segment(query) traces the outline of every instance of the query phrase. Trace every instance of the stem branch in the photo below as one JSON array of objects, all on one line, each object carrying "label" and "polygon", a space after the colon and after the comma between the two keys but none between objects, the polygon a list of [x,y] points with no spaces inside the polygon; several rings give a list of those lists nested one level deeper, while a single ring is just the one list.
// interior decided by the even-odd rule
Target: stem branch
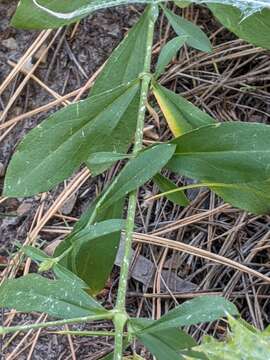
[{"label": "stem branch", "polygon": [[26,332],[33,329],[38,329],[50,327],[59,326],[70,324],[83,323],[90,321],[107,320],[109,320],[113,319],[114,314],[112,311],[111,313],[96,315],[87,316],[76,318],[61,320],[42,323],[40,323],[25,325],[9,327],[0,327],[0,335],[4,335],[9,333],[22,332]]}]

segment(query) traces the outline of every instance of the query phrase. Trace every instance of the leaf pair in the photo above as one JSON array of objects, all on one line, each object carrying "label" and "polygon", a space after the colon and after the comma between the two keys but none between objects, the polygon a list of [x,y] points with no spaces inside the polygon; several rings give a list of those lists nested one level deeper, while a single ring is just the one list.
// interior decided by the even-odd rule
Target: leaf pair
[{"label": "leaf pair", "polygon": [[[137,24],[131,29],[126,37],[113,52],[95,83],[89,98],[69,106],[55,113],[28,134],[21,143],[8,168],[5,181],[4,193],[8,196],[30,196],[37,193],[47,191],[68,177],[84,162],[85,162],[95,176],[105,170],[116,160],[114,154],[126,153],[135,133],[139,103],[140,81],[136,80],[143,69],[143,64],[147,48],[147,29],[151,20],[150,10],[147,8]],[[101,153],[112,153],[108,162],[100,160]],[[64,5],[54,3],[59,8]]]},{"label": "leaf pair", "polygon": [[[208,359],[201,351],[197,352],[197,345],[193,338],[181,329],[181,327],[193,325],[217,320],[223,317],[238,315],[238,311],[233,304],[221,297],[215,296],[203,296],[185,302],[169,312],[156,321],[140,318],[136,319],[132,318],[128,320],[128,332],[133,338],[137,339],[155,356],[157,360],[175,360],[186,359],[193,356],[202,360]],[[110,353],[101,360],[113,360],[113,354]],[[125,343],[126,348],[129,343]]]},{"label": "leaf pair", "polygon": [[67,255],[61,263],[64,265],[87,283],[90,289],[92,294],[96,294],[103,289],[113,266],[118,248],[120,237],[120,232],[124,227],[124,222],[120,220],[109,220],[121,217],[123,200],[128,193],[135,190],[153,177],[159,171],[165,166],[174,153],[175,145],[169,144],[160,144],[143,151],[135,158],[130,160],[108,188],[103,192],[79,222],[71,235],[66,238],[59,246],[56,251],[55,256],[59,256],[71,248]]}]

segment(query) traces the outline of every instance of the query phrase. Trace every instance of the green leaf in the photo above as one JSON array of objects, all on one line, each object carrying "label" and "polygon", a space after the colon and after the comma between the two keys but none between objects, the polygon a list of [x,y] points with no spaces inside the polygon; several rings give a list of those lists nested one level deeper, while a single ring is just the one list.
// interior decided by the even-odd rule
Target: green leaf
[{"label": "green leaf", "polygon": [[163,46],[159,55],[158,61],[156,66],[155,77],[157,78],[164,72],[166,67],[184,44],[186,41],[188,37],[186,36],[179,36],[167,42],[164,46]]},{"label": "green leaf", "polygon": [[131,81],[137,79],[144,69],[144,63],[145,55],[147,52],[147,30],[149,26],[149,22],[151,21],[151,11],[147,7],[144,13],[136,24],[130,29],[125,37],[114,51],[113,51],[97,79],[90,93],[92,95],[96,95],[100,93]]},{"label": "green leaf", "polygon": [[269,358],[270,350],[270,339],[269,334],[266,338],[263,333],[251,331],[248,326],[244,326],[243,322],[229,317],[229,322],[231,330],[228,341],[222,342],[210,337],[205,338],[203,344],[197,348],[204,352],[207,356],[209,360],[217,360],[221,359],[226,360],[264,360]]},{"label": "green leaf", "polygon": [[[147,30],[151,19],[151,15],[147,7],[144,13],[139,20],[128,33],[118,46],[112,53],[97,79],[90,93],[91,96],[95,95],[138,78],[144,69],[144,61],[147,50]],[[136,126],[140,100],[139,91],[125,112],[125,119],[129,119],[127,124],[123,123],[119,136],[114,143],[110,142],[103,142],[103,151],[108,152],[116,152],[125,153],[128,149],[130,143]],[[102,164],[95,164],[92,158],[90,158],[85,162],[92,174],[95,176],[103,172],[114,163],[110,162]]]},{"label": "green leaf", "polygon": [[106,150],[128,145],[134,132],[137,123],[131,123],[126,113],[127,109],[138,93],[140,85],[136,82],[131,84],[122,86],[71,105],[57,112],[44,121],[29,133],[21,143],[12,159],[7,171],[4,190],[5,196],[30,196],[37,193],[47,191],[60,182],[68,177],[87,159],[90,154]]},{"label": "green leaf", "polygon": [[190,6],[192,2],[191,1],[179,0],[174,0],[175,5],[176,5],[181,8],[184,8],[189,6],[189,4]]},{"label": "green leaf", "polygon": [[72,250],[68,255],[68,262],[72,264],[72,271],[89,285],[91,294],[96,295],[103,289],[107,281],[113,266],[118,248],[120,239],[120,232],[124,227],[126,221],[120,220],[109,220],[92,225],[86,228],[69,239],[72,243]]},{"label": "green leaf", "polygon": [[76,282],[76,286],[86,289],[88,288],[88,285],[82,280],[70,271],[63,266],[58,263],[56,258],[53,258],[47,255],[46,253],[39,249],[32,246],[23,246],[20,250],[33,260],[37,262],[41,262],[50,261],[54,262],[52,268],[53,271],[55,275],[58,279],[66,280],[67,281]]},{"label": "green leaf", "polygon": [[145,328],[144,331],[149,331],[154,332],[164,330],[168,330],[171,328],[186,326],[202,323],[210,322],[219,319],[228,315],[238,315],[238,312],[234,304],[221,297],[217,296],[201,296],[203,297],[198,297],[184,303],[169,312],[154,323]]},{"label": "green leaf", "polygon": [[[234,33],[240,38],[245,40],[257,46],[264,47],[262,48],[270,49],[270,40],[269,36],[270,28],[270,9],[265,9],[255,13],[250,16],[244,16],[241,11],[234,6],[218,4],[209,4],[208,6],[211,10],[216,18],[227,28]],[[269,7],[269,4],[265,4],[265,6]]]},{"label": "green leaf", "polygon": [[73,23],[85,17],[92,12],[97,10],[121,5],[137,3],[150,3],[148,4],[163,2],[166,0],[71,0],[20,0],[16,13],[12,20],[12,25],[19,28],[30,29],[41,29],[56,28]]},{"label": "green leaf", "polygon": [[46,253],[39,249],[35,247],[31,246],[22,246],[20,250],[30,258],[33,260],[40,262],[50,259],[52,258],[46,254]]},{"label": "green leaf", "polygon": [[121,233],[121,229],[124,224],[123,220],[111,221],[108,219],[121,218],[123,210],[123,198],[115,203],[110,208],[102,209],[93,217],[96,207],[97,199],[84,214],[74,228],[73,232],[56,248],[54,255],[60,256],[71,247],[74,247],[74,251],[69,253],[61,260],[61,264],[73,272],[87,284],[92,294],[97,294],[104,288],[114,264],[115,259],[118,249]]},{"label": "green leaf", "polygon": [[193,129],[207,125],[215,122],[215,120],[209,115],[195,106],[191,103],[179,95],[175,93],[156,83],[155,83],[153,87],[153,92],[169,126],[174,136],[177,137]]},{"label": "green leaf", "polygon": [[258,124],[233,122],[206,126],[189,132],[171,142],[177,145],[175,154],[168,164],[168,168],[183,175],[205,182],[213,183],[232,184],[240,184],[266,180],[270,178],[270,167],[268,166],[270,159],[270,126],[262,124]]},{"label": "green leaf", "polygon": [[186,36],[188,37],[186,41],[188,45],[196,49],[206,52],[211,52],[212,48],[211,44],[208,38],[202,30],[198,26],[175,14],[171,11],[165,8],[163,8],[166,16],[169,22],[173,28],[176,33],[180,36]]},{"label": "green leaf", "polygon": [[172,156],[175,150],[175,145],[167,144],[160,144],[149,148],[139,153],[136,158],[130,160],[108,188],[105,198],[101,203],[101,207],[108,207],[134,190],[135,190],[149,180],[164,167]]},{"label": "green leaf", "polygon": [[[183,331],[177,328],[171,328],[160,330],[155,330],[155,325],[159,321],[154,321],[142,319],[131,319],[130,322],[131,327],[135,329],[135,335],[158,360],[176,360],[185,359],[180,355],[182,350],[188,349],[196,346],[196,343],[191,336],[190,336]],[[151,329],[147,330],[150,325]]]},{"label": "green leaf", "polygon": [[[160,174],[156,174],[153,178],[154,183],[159,187],[160,191],[165,192],[179,188],[174,183],[167,178]],[[174,203],[181,206],[187,206],[189,203],[189,201],[185,195],[184,192],[177,192],[172,194],[166,195],[167,198]]]},{"label": "green leaf", "polygon": [[102,172],[104,171],[102,170],[109,167],[117,161],[123,160],[131,157],[131,155],[125,154],[121,154],[114,152],[98,152],[100,153],[95,153],[91,154],[89,158],[87,159],[86,164],[89,169],[91,169],[91,172],[92,176],[96,176]]},{"label": "green leaf", "polygon": [[212,186],[210,182],[208,186],[222,198],[227,202],[238,208],[244,209],[255,214],[266,214],[270,213],[270,179],[264,181],[247,183],[235,184],[220,184],[217,186]]},{"label": "green leaf", "polygon": [[[19,28],[30,29],[43,29],[60,27],[77,21],[94,11],[101,9],[120,5],[138,3],[144,3],[155,4],[165,2],[167,0],[74,0],[69,2],[61,0],[20,0],[16,13],[12,20],[12,25]],[[267,0],[263,0],[259,1],[255,0],[246,2],[245,0],[235,1],[235,6],[245,10],[259,11],[264,7],[269,7]],[[231,4],[233,0],[216,0],[217,3],[227,3]],[[210,2],[214,0],[195,0],[196,3]],[[175,3],[186,4],[190,1],[178,1]]]},{"label": "green leaf", "polygon": [[37,311],[38,312],[44,312],[54,317],[65,319],[92,315],[106,313],[106,310],[98,303],[88,295],[79,287],[78,287],[76,282],[61,280],[50,280],[39,275],[32,274],[16,279],[8,280],[3,283],[0,288],[0,306],[3,307],[13,308],[18,311],[27,312]]}]

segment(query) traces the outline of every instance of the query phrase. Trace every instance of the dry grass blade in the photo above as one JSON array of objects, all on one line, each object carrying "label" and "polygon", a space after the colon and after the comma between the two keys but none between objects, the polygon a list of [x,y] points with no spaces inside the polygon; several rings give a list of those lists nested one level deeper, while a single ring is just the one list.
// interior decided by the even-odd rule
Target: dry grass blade
[{"label": "dry grass blade", "polygon": [[180,251],[203,258],[219,264],[227,266],[239,271],[253,276],[257,278],[262,280],[270,285],[270,277],[264,275],[259,272],[248,267],[244,265],[238,263],[225,257],[218,255],[206,250],[200,249],[190,245],[159,237],[152,235],[147,235],[136,233],[134,233],[133,237],[134,241],[141,243],[145,243],[163,247],[178,251]]}]

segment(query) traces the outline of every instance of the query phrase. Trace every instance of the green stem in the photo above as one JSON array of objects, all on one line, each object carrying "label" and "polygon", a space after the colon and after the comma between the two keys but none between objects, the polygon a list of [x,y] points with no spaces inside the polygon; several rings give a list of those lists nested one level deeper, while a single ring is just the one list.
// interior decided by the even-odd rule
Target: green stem
[{"label": "green stem", "polygon": [[33,329],[38,329],[50,327],[55,326],[60,326],[69,324],[84,323],[89,321],[108,320],[112,320],[114,316],[114,312],[109,312],[106,314],[104,314],[87,316],[76,318],[61,320],[35,324],[25,325],[9,327],[0,327],[0,335],[4,335],[9,333],[22,332],[26,332]]},{"label": "green stem", "polygon": [[[124,328],[128,317],[126,313],[126,295],[129,269],[131,257],[132,236],[134,227],[136,208],[137,191],[133,191],[129,196],[125,243],[123,260],[122,260],[118,291],[117,297],[116,310],[117,312],[114,318],[115,330],[116,334],[115,341],[114,360],[122,360],[123,346],[123,340]],[[137,126],[133,151],[133,155],[136,156],[143,147],[143,133],[147,99],[151,77],[150,73],[153,39],[155,22],[157,17],[158,9],[156,5],[151,5],[151,12],[147,36],[146,53],[143,72],[141,76],[141,86],[140,101],[137,122]]]},{"label": "green stem", "polygon": [[52,331],[54,332],[49,332],[52,333],[61,335],[65,335],[82,336],[88,337],[93,336],[109,336],[113,337],[116,335],[115,332],[103,331]]}]

